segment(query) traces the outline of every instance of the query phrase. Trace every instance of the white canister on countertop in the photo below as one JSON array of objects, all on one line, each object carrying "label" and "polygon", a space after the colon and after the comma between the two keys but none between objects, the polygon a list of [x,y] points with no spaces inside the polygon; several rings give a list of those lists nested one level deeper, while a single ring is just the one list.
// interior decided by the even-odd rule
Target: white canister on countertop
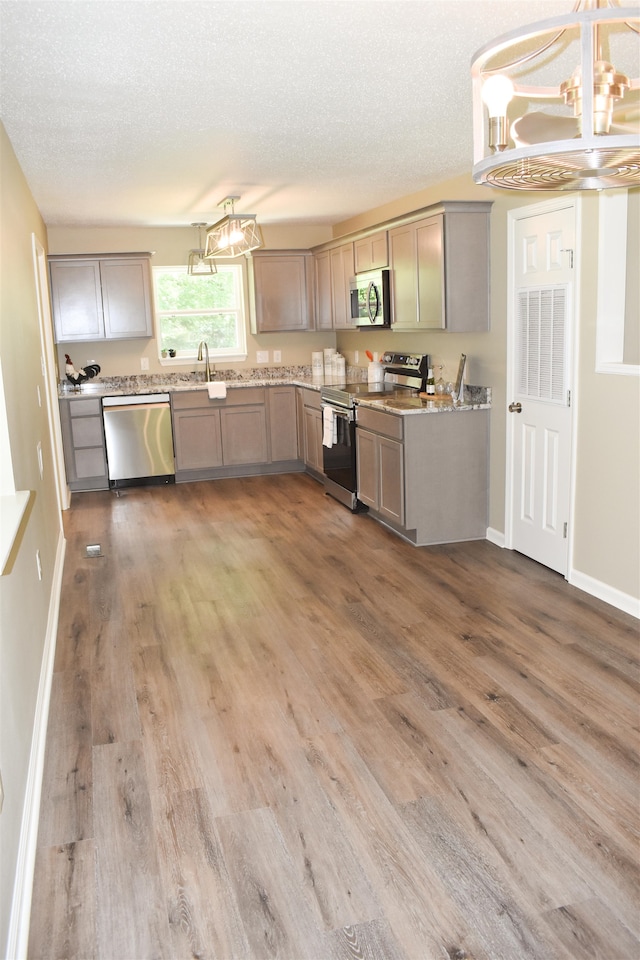
[{"label": "white canister on countertop", "polygon": [[368,370],[368,384],[375,384],[383,382],[384,376],[384,369],[382,364],[378,361],[373,361],[369,363]]}]

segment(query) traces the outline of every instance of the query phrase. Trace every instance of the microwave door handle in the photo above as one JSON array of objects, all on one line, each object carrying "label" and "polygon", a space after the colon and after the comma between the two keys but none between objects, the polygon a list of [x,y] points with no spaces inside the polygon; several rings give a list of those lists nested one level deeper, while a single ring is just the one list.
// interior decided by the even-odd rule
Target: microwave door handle
[{"label": "microwave door handle", "polygon": [[[377,288],[374,282],[370,281],[367,292],[367,306],[368,316],[371,323],[374,323],[379,311],[379,297]],[[375,307],[372,311],[372,291],[375,295]]]}]

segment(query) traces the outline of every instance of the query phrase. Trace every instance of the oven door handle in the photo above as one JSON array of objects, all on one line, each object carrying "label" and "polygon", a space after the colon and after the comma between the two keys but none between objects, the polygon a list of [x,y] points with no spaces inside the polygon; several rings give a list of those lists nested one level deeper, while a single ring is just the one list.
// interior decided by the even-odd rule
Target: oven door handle
[{"label": "oven door handle", "polygon": [[322,408],[327,408],[332,410],[335,416],[346,420],[351,423],[355,418],[355,413],[353,409],[348,409],[339,408],[331,404],[322,404]]}]

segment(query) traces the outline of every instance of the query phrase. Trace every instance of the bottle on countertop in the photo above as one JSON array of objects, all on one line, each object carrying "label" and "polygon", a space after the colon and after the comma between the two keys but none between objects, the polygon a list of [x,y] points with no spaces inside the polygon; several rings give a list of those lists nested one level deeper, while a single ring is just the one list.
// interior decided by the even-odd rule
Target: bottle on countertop
[{"label": "bottle on countertop", "polygon": [[431,396],[435,396],[435,385],[434,372],[432,367],[429,367],[428,370],[426,382],[426,391],[427,395]]}]

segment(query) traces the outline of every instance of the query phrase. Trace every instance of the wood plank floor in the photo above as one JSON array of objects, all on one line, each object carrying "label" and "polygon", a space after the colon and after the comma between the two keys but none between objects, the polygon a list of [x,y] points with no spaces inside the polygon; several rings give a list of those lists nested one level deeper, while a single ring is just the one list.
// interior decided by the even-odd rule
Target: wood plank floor
[{"label": "wood plank floor", "polygon": [[[29,958],[284,960],[637,960],[640,956],[638,718],[638,623],[527,559],[484,542],[415,549],[364,515],[354,516],[302,474],[75,495],[65,523],[68,543],[52,695],[29,948]],[[102,557],[86,558],[86,545],[101,544]]]}]

